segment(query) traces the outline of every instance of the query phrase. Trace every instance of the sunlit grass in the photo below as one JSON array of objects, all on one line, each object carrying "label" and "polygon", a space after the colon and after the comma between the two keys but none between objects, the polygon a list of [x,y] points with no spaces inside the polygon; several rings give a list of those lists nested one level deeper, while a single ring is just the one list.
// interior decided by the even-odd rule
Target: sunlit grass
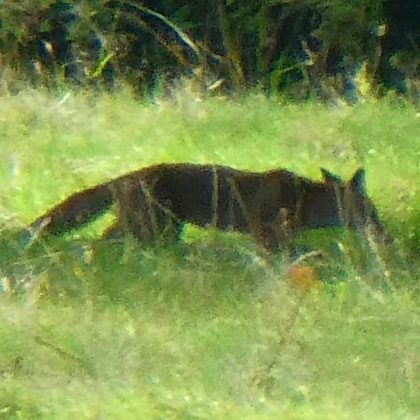
[{"label": "sunlit grass", "polygon": [[[0,98],[1,194],[0,278],[0,415],[12,418],[220,418],[257,419],[414,418],[419,411],[420,377],[419,243],[420,229],[418,114],[410,105],[382,101],[353,107],[332,108],[317,104],[288,104],[255,95],[235,100],[176,95],[171,99],[138,102],[128,92],[112,95],[65,92],[54,94],[34,91]],[[100,233],[109,221],[110,215],[89,227],[63,238],[51,238],[26,249],[14,232],[70,193],[137,168],[163,161],[214,162],[245,169],[260,170],[284,167],[319,180],[321,165],[348,179],[359,166],[366,167],[369,192],[396,241],[394,252],[383,253],[339,230],[306,233],[296,241],[301,250],[323,250],[323,258],[309,257],[302,265],[292,266],[284,255],[266,255],[250,238],[189,227],[182,243],[161,249],[140,249],[132,239],[112,242],[100,239]]]}]

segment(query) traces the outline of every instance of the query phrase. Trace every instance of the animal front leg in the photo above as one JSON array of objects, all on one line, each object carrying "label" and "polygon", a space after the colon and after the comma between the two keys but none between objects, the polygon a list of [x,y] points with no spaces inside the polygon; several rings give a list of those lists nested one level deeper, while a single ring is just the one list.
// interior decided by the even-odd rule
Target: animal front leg
[{"label": "animal front leg", "polygon": [[279,245],[277,236],[272,226],[268,224],[261,224],[256,227],[255,237],[258,243],[263,246],[266,250],[270,252],[274,252],[278,250]]},{"label": "animal front leg", "polygon": [[276,217],[272,222],[262,222],[257,225],[255,231],[257,240],[267,251],[274,252],[283,249],[288,250],[292,239],[293,238],[294,228],[293,218],[287,208],[281,208]]}]

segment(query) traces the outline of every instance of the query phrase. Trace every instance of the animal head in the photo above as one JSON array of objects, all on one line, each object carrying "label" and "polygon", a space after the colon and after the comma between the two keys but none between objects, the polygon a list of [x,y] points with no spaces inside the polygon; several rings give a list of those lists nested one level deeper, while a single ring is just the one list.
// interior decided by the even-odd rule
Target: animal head
[{"label": "animal head", "polygon": [[368,196],[366,191],[365,170],[360,167],[349,181],[344,181],[339,177],[325,169],[321,167],[321,171],[324,179],[324,184],[328,186],[333,187],[337,202],[338,211],[343,225],[349,228],[360,231],[373,232],[375,238],[385,243],[391,242],[391,238],[386,231],[379,217],[377,210],[372,201]]}]

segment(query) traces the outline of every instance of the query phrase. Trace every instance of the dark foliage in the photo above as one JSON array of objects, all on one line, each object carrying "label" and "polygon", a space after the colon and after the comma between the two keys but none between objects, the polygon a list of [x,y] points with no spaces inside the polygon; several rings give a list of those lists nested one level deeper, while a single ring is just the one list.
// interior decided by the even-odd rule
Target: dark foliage
[{"label": "dark foliage", "polygon": [[419,86],[420,4],[417,0],[346,0],[262,1],[220,0],[185,2],[178,0],[159,0],[139,2],[134,0],[83,0],[76,2],[68,0],[5,1],[0,10],[0,55],[4,80],[6,69],[12,69],[14,76],[19,75],[35,84],[53,86],[64,81],[82,85],[113,87],[119,81],[131,84],[140,93],[154,90],[157,85],[164,86],[180,75],[195,76],[205,89],[218,79],[225,89],[238,91],[251,86],[259,86],[268,93],[280,92],[299,98],[315,95],[327,99],[338,96],[353,100],[357,98],[354,77],[361,65],[365,64],[374,92],[380,94],[392,89],[401,94],[411,93]]}]

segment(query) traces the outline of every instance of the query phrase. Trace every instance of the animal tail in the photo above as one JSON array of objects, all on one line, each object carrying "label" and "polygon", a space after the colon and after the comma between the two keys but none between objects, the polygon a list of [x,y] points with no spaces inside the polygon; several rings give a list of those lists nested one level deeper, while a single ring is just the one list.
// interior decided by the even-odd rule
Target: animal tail
[{"label": "animal tail", "polygon": [[84,225],[97,217],[111,207],[115,200],[112,191],[111,183],[106,183],[75,193],[37,219],[26,229],[32,237],[47,234],[60,234],[68,232],[77,227]]}]

